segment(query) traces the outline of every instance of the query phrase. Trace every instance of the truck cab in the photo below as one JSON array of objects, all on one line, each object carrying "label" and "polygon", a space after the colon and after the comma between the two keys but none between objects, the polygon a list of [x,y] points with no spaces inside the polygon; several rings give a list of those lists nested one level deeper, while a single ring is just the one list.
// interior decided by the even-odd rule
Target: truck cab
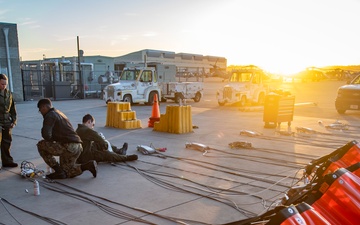
[{"label": "truck cab", "polygon": [[140,103],[151,104],[153,103],[154,95],[156,94],[160,97],[161,92],[158,86],[158,77],[155,68],[149,67],[144,67],[140,68],[139,67],[135,68],[125,68],[120,75],[119,82],[111,84],[105,87],[103,91],[103,98],[107,103],[117,101],[121,102]]},{"label": "truck cab", "polygon": [[237,103],[241,106],[244,106],[249,103],[255,103],[260,105],[264,104],[265,98],[268,92],[270,78],[264,71],[257,67],[253,66],[249,66],[233,70],[230,78],[228,83],[221,89],[217,91],[217,95],[218,105],[222,106],[228,103],[231,104]]},{"label": "truck cab", "polygon": [[351,81],[349,83],[338,88],[337,92],[337,96],[335,102],[335,107],[337,111],[339,114],[343,114],[348,110],[360,110],[360,75],[356,77]]}]

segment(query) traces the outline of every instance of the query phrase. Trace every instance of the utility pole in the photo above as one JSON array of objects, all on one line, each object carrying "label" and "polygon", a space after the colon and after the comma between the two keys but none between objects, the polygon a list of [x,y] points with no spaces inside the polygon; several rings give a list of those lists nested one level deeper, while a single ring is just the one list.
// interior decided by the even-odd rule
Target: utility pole
[{"label": "utility pole", "polygon": [[81,67],[80,53],[79,44],[79,36],[77,36],[77,44],[78,60],[78,65],[79,79],[79,83],[78,88],[80,85],[81,89],[81,98],[84,99],[85,97],[85,93],[83,81]]}]

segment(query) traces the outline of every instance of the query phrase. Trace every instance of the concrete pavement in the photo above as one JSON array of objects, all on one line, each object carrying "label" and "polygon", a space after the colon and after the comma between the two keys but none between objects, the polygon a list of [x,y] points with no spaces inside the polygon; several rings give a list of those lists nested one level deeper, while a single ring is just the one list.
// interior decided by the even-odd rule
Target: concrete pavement
[{"label": "concrete pavement", "polygon": [[[188,102],[192,106],[193,124],[199,127],[193,133],[179,134],[156,132],[147,126],[152,106],[131,106],[142,123],[142,129],[126,130],[105,127],[106,117],[106,106],[102,100],[96,99],[57,101],[53,102],[54,106],[65,113],[76,128],[85,113],[90,113],[96,117],[96,130],[103,133],[114,145],[121,146],[125,141],[129,143],[128,154],[139,154],[139,160],[133,162],[112,164],[106,163],[99,164],[97,179],[87,171],[76,178],[61,180],[51,183],[40,177],[36,178],[40,183],[40,196],[33,196],[33,181],[20,176],[20,168],[3,168],[0,172],[0,224],[25,224],[29,225],[54,224],[87,224],[91,225],[100,224],[222,224],[254,216],[264,212],[270,207],[276,205],[286,191],[301,174],[296,173],[312,159],[328,153],[358,137],[359,127],[354,126],[348,131],[330,131],[318,125],[319,120],[326,124],[334,122],[335,118],[324,118],[320,116],[304,116],[296,113],[290,129],[296,133],[296,127],[309,127],[321,133],[314,135],[283,136],[273,129],[265,129],[262,119],[263,111],[243,112],[234,107],[219,107],[215,104],[200,104]],[[42,124],[42,116],[38,113],[35,101],[16,104],[19,116],[18,126],[13,129],[12,155],[19,165],[25,160],[34,164],[38,170],[46,170],[46,166],[36,149],[36,144],[41,138],[40,131]],[[143,155],[135,150],[138,144],[166,147],[167,151],[162,154]],[[187,142],[205,144],[211,148],[206,154],[195,149],[184,148]],[[228,144],[237,141],[251,142],[253,149],[231,149]],[[255,131],[262,135],[253,137],[240,135],[240,131]],[[347,122],[358,125],[359,117],[354,115]],[[159,105],[161,113],[165,112],[166,105],[175,104],[170,102]],[[285,122],[280,129],[285,131],[289,129]],[[314,110],[319,110],[318,106],[307,106]],[[303,108],[299,112],[307,110]]]}]

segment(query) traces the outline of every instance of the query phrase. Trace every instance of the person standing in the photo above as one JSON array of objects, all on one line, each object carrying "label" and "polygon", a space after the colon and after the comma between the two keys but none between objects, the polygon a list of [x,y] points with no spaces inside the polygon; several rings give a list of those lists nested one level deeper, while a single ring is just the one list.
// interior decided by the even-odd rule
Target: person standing
[{"label": "person standing", "polygon": [[95,123],[95,119],[91,114],[86,114],[82,120],[82,124],[78,124],[78,128],[76,129],[76,133],[81,137],[83,147],[83,151],[79,157],[77,162],[81,163],[90,160],[95,160],[98,162],[121,162],[137,160],[138,158],[137,154],[131,155],[126,155],[128,145],[125,141],[122,148],[120,149],[115,146],[111,145],[109,141],[106,140],[104,136],[94,130]]},{"label": "person standing", "polygon": [[[47,98],[39,100],[37,106],[43,117],[43,125],[41,132],[43,139],[38,142],[37,145],[38,151],[40,155],[44,160],[47,165],[56,171],[46,176],[50,179],[62,179],[75,177],[87,170],[91,172],[94,178],[97,174],[97,163],[93,160],[86,162],[83,164],[77,164],[76,161],[82,151],[82,142],[80,138],[76,133],[66,115],[53,107],[50,99]],[[60,163],[57,162],[54,156],[59,156],[60,160]]]},{"label": "person standing", "polygon": [[10,154],[10,150],[12,141],[12,130],[15,126],[17,121],[17,115],[16,108],[14,102],[13,96],[10,90],[7,89],[8,81],[8,77],[4,74],[0,74],[0,129],[1,135],[0,134],[1,151],[1,158],[3,167],[16,167],[19,165],[15,162]]}]

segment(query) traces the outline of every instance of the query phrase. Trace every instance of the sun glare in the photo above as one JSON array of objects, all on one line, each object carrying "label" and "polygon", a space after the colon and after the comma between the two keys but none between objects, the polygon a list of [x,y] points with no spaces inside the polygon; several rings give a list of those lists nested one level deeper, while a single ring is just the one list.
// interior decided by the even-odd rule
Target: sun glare
[{"label": "sun glare", "polygon": [[[221,7],[208,8],[207,14],[218,15],[207,19],[207,25],[203,25],[204,30],[213,31],[211,35],[201,36],[196,43],[197,47],[204,46],[200,51],[205,52],[211,50],[211,54],[227,57],[228,65],[256,65],[270,72],[285,75],[291,75],[299,72],[309,67],[321,67],[335,65],[341,65],[358,64],[356,55],[356,51],[351,51],[352,47],[359,48],[353,38],[357,36],[354,29],[348,29],[355,24],[356,18],[352,9],[348,9],[343,5],[340,5],[334,1],[321,1],[315,2],[306,0],[299,2],[291,3],[282,0],[268,1],[256,1],[251,2],[231,1]],[[334,16],[339,14],[339,7],[347,10],[349,12],[342,17]],[[347,31],[336,32],[336,27],[342,27]],[[324,3],[328,4],[324,12]]]}]

